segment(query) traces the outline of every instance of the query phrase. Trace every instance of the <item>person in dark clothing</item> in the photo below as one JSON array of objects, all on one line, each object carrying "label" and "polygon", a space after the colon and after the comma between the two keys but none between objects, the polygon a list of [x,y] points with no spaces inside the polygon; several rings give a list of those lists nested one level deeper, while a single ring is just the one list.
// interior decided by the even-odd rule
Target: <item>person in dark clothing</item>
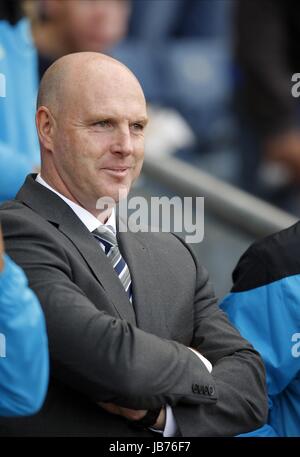
[{"label": "person in dark clothing", "polygon": [[299,70],[300,52],[298,44],[300,37],[300,4],[296,2],[277,0],[244,0],[237,2],[235,21],[236,54],[237,66],[237,82],[236,99],[241,128],[241,153],[242,165],[241,183],[246,189],[262,196],[272,198],[271,187],[267,188],[265,184],[259,177],[259,167],[266,161],[270,163],[281,163],[282,172],[286,175],[287,195],[280,194],[283,199],[273,201],[280,202],[289,209],[289,194],[295,193],[294,184],[300,181],[300,114],[298,98],[293,97],[291,91],[293,84],[291,76]]}]

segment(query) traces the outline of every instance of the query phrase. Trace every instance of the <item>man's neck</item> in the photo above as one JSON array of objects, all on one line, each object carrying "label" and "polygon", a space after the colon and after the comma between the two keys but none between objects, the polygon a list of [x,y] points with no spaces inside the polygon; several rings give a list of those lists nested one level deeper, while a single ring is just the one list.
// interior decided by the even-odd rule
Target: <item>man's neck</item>
[{"label": "man's neck", "polygon": [[60,180],[59,181],[51,178],[51,177],[42,171],[41,170],[40,175],[40,176],[45,183],[49,186],[55,191],[66,198],[80,206],[84,207],[75,197],[64,183]]},{"label": "man's neck", "polygon": [[62,197],[64,197],[73,203],[83,208],[97,218],[101,223],[105,224],[112,213],[112,208],[108,208],[104,211],[100,211],[96,209],[92,209],[87,206],[83,204],[78,200],[76,198],[67,187],[64,183],[60,185],[48,176],[41,172],[39,175],[42,179],[51,189],[57,193]]}]

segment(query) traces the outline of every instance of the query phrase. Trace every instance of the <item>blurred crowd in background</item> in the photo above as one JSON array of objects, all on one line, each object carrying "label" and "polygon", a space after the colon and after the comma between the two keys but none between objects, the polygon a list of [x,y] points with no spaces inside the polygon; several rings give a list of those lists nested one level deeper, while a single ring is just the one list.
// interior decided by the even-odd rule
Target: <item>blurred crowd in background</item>
[{"label": "blurred crowd in background", "polygon": [[34,109],[38,83],[44,72],[53,61],[65,54],[81,51],[105,52],[124,62],[137,76],[141,82],[149,105],[150,123],[146,147],[149,154],[155,154],[158,160],[168,153],[180,158],[295,214],[300,215],[300,115],[298,95],[292,88],[295,84],[293,77],[300,69],[300,6],[297,2],[278,0],[0,0],[0,74],[5,76],[0,93],[0,202],[13,197],[29,172],[39,169],[39,155],[34,123]]}]

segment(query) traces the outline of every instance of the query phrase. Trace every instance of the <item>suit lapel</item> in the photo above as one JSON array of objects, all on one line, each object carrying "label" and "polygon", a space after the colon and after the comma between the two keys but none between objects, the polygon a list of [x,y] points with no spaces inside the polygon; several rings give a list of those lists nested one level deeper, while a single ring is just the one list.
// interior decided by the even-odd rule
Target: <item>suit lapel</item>
[{"label": "suit lapel", "polygon": [[136,322],[133,308],[124,289],[109,260],[95,239],[86,228],[78,219],[76,215],[72,212],[74,216],[74,222],[72,217],[65,219],[64,223],[59,225],[59,230],[67,236],[81,254],[89,266],[95,276],[105,291],[108,298],[112,303],[120,317],[135,325],[136,325]]},{"label": "suit lapel", "polygon": [[61,198],[35,181],[35,175],[29,175],[17,196],[17,199],[22,201],[44,218],[50,222],[54,223],[58,228],[73,244],[80,253],[88,265],[90,269],[107,294],[108,299],[112,304],[120,317],[135,325],[137,325],[133,308],[121,283],[108,259],[97,242],[73,211]]},{"label": "suit lapel", "polygon": [[133,303],[138,327],[145,331],[156,334],[162,337],[168,337],[169,333],[166,320],[166,315],[164,307],[168,303],[162,303],[162,297],[160,296],[158,284],[162,280],[159,276],[159,268],[152,254],[146,245],[141,239],[138,233],[128,232],[118,232],[118,238],[120,250],[126,261],[130,270],[133,287]]}]

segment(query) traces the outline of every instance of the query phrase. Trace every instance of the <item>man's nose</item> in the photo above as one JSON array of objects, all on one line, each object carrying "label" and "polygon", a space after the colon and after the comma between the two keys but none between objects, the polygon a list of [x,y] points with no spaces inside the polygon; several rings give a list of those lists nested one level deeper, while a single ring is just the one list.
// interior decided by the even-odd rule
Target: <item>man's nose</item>
[{"label": "man's nose", "polygon": [[133,143],[130,131],[130,129],[128,128],[121,130],[117,132],[116,133],[112,147],[112,152],[124,155],[128,155],[132,154],[133,150]]}]

